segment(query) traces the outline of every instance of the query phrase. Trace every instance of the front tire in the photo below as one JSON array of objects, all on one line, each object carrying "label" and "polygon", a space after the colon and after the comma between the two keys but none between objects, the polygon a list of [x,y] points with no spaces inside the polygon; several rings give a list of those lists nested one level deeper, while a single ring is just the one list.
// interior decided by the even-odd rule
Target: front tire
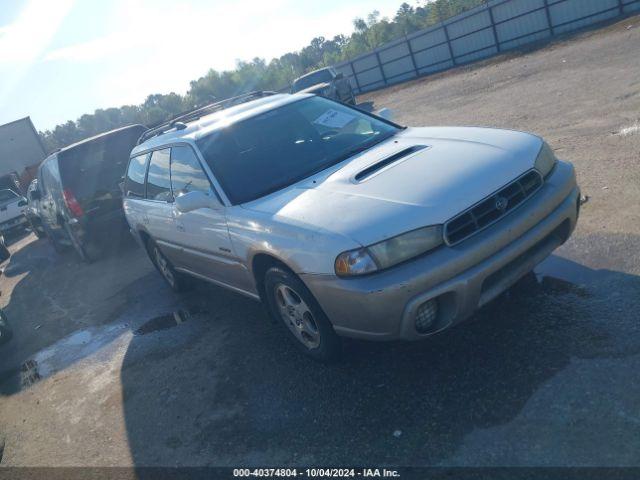
[{"label": "front tire", "polygon": [[330,322],[311,293],[297,276],[283,268],[273,267],[266,272],[264,279],[265,294],[270,313],[285,330],[286,334],[302,352],[314,359],[323,362],[332,362],[339,358],[342,351],[342,342],[335,332]]}]

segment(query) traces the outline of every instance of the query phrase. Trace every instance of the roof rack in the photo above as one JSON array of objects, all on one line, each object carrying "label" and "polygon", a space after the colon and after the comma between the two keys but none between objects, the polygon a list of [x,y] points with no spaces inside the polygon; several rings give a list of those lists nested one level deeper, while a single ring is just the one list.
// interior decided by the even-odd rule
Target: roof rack
[{"label": "roof rack", "polygon": [[153,137],[161,135],[173,129],[178,130],[186,129],[186,123],[194,121],[206,115],[222,110],[253,100],[277,94],[277,92],[269,91],[255,91],[232,97],[189,111],[180,114],[163,123],[148,130],[141,135],[137,142],[138,145]]}]

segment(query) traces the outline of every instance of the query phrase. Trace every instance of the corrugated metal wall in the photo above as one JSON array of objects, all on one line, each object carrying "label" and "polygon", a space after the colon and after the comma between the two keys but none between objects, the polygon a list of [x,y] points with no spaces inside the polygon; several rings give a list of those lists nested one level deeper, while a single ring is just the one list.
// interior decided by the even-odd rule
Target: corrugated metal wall
[{"label": "corrugated metal wall", "polygon": [[488,57],[504,51],[620,16],[640,11],[640,0],[489,0],[486,4],[449,19],[438,25],[415,33],[382,46],[375,50],[348,61],[335,65],[336,69],[350,79],[354,88],[360,93],[402,82]]}]

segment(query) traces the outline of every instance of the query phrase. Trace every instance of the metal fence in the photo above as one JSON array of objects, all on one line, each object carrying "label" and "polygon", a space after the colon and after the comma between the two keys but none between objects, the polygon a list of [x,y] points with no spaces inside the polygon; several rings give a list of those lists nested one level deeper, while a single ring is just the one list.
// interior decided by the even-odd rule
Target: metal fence
[{"label": "metal fence", "polygon": [[490,0],[485,4],[448,19],[437,25],[388,43],[372,51],[345,62],[335,65],[336,70],[347,76],[358,93],[362,93],[413,79],[469,63],[534,42],[579,29],[617,17],[640,11],[640,0]]}]

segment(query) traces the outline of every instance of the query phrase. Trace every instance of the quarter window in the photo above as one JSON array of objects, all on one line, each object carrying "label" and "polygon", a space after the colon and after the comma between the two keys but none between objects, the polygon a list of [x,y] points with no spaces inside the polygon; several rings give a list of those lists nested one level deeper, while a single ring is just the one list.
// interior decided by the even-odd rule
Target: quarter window
[{"label": "quarter window", "polygon": [[129,164],[125,181],[125,195],[133,197],[144,198],[145,193],[144,186],[144,181],[148,155],[144,154],[131,158]]},{"label": "quarter window", "polygon": [[185,146],[178,146],[171,149],[171,182],[174,196],[178,196],[193,191],[200,191],[208,193],[212,190],[209,181],[200,164],[192,148]]},{"label": "quarter window", "polygon": [[146,198],[152,200],[164,201],[169,202],[173,200],[171,192],[170,169],[170,149],[158,150],[153,152],[150,159],[147,177],[147,181]]}]

